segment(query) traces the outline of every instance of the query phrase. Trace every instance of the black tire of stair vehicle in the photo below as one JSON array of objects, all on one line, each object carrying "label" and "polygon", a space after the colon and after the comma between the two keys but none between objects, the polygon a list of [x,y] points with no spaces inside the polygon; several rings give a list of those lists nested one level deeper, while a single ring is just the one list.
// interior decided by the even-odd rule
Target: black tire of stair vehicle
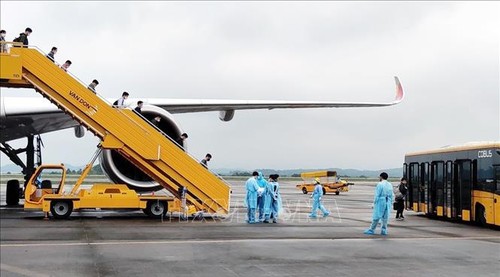
[{"label": "black tire of stair vehicle", "polygon": [[338,190],[334,193],[337,195],[341,194],[340,193],[340,191]]},{"label": "black tire of stair vehicle", "polygon": [[6,188],[6,202],[7,206],[14,206],[19,204],[19,196],[20,184],[19,180],[13,180],[15,179],[11,180],[8,180]]},{"label": "black tire of stair vehicle", "polygon": [[71,214],[73,210],[73,202],[71,201],[67,201],[53,200],[55,201],[51,201],[50,209],[52,216],[56,219],[68,219]]},{"label": "black tire of stair vehicle", "polygon": [[303,187],[302,190],[303,194],[307,194],[308,192],[306,187]]},{"label": "black tire of stair vehicle", "polygon": [[148,209],[146,208],[141,210],[145,213],[143,214],[147,214],[145,215],[150,216],[152,215],[150,214]]},{"label": "black tire of stair vehicle", "polygon": [[322,188],[323,194],[324,196],[326,193],[326,189],[324,187]]},{"label": "black tire of stair vehicle", "polygon": [[163,216],[167,213],[168,207],[168,206],[167,202],[155,200],[149,200],[147,204],[146,211],[147,209],[147,213],[145,212],[147,215],[153,218],[159,218]]},{"label": "black tire of stair vehicle", "polygon": [[476,209],[475,222],[479,225],[483,226],[487,225],[487,222],[485,216],[485,208],[481,205],[477,203],[476,205]]}]

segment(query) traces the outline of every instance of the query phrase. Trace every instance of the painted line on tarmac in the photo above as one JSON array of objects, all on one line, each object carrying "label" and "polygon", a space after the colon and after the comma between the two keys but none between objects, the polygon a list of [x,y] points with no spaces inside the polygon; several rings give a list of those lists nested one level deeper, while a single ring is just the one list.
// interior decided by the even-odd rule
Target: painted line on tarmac
[{"label": "painted line on tarmac", "polygon": [[356,241],[379,240],[388,241],[386,240],[397,241],[435,240],[499,240],[499,237],[495,236],[481,237],[474,236],[462,237],[432,237],[410,238],[399,238],[383,237],[376,235],[372,235],[364,238],[347,238],[321,239],[308,238],[264,239],[229,239],[207,240],[199,240],[153,241],[119,241],[97,242],[79,242],[57,243],[42,243],[24,244],[20,243],[10,244],[4,244],[0,245],[0,248],[17,247],[41,247],[64,246],[71,246],[116,245],[129,245],[152,244],[184,244],[188,243],[195,244],[222,243],[247,242],[256,242],[260,241],[265,242],[312,242],[323,242],[346,241]]},{"label": "painted line on tarmac", "polygon": [[25,276],[34,277],[47,277],[51,275],[49,275],[43,274],[29,270],[22,268],[1,263],[0,266],[1,270]]}]

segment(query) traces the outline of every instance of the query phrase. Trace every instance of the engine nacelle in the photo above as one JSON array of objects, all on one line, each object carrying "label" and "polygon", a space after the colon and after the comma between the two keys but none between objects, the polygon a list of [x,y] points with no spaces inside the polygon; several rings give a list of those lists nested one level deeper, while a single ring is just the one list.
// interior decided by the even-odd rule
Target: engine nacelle
[{"label": "engine nacelle", "polygon": [[81,125],[77,125],[79,126],[75,126],[74,129],[75,137],[80,138],[84,137],[85,133],[85,128]]},{"label": "engine nacelle", "polygon": [[235,112],[234,110],[223,110],[219,112],[219,119],[222,121],[227,122],[232,120],[234,116]]},{"label": "engine nacelle", "polygon": [[[115,183],[126,184],[132,189],[139,191],[152,191],[164,188],[156,182],[117,152],[113,150],[103,150],[103,151],[100,157],[100,163],[103,170],[110,179]],[[174,139],[178,138],[183,132],[170,113],[163,109],[156,106],[148,105],[144,105],[142,109],[142,114],[147,120],[151,120],[157,116],[161,117],[159,128],[167,135]],[[185,150],[187,146],[185,140],[183,146]]]}]

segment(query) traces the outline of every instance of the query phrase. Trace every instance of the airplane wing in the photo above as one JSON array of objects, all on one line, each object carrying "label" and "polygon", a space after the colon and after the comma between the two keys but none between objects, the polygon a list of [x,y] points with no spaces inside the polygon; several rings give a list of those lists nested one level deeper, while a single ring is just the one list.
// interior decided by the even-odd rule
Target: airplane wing
[{"label": "airplane wing", "polygon": [[[152,98],[150,99],[129,99],[126,103],[129,107],[133,108],[138,100],[142,100],[147,105],[152,105],[160,107],[173,114],[216,111],[220,112],[219,118],[224,121],[229,121],[233,118],[235,110],[276,109],[319,108],[376,107],[390,106],[400,103],[404,97],[404,93],[399,79],[395,76],[396,86],[396,96],[394,101],[385,103],[381,102],[365,102],[344,102],[322,101],[285,101],[251,100],[179,99]],[[78,123],[69,116],[65,114],[54,105],[47,100],[40,97],[2,97],[0,104],[0,142],[5,142],[25,137],[31,134],[40,134],[78,126]],[[107,99],[110,104],[117,99]]]},{"label": "airplane wing", "polygon": [[395,105],[401,102],[404,97],[403,89],[398,77],[394,77],[396,84],[396,96],[394,101],[386,103],[366,102],[347,102],[313,101],[279,101],[257,100],[216,100],[212,99],[200,100],[170,99],[162,99],[154,98],[142,100],[148,104],[158,106],[165,109],[171,113],[189,113],[196,112],[219,111],[251,110],[256,109],[266,109],[270,110],[275,109],[315,108],[337,108],[360,107],[379,107]]}]

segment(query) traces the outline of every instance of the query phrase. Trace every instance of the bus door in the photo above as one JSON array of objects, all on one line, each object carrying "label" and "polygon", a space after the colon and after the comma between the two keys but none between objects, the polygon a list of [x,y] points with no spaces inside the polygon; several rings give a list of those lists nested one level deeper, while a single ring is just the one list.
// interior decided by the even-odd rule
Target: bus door
[{"label": "bus door", "polygon": [[451,161],[447,161],[446,164],[445,174],[444,195],[444,214],[447,218],[451,218],[452,216],[452,207],[453,185],[453,164]]},{"label": "bus door", "polygon": [[431,166],[431,179],[429,192],[428,199],[428,213],[432,215],[443,216],[444,214],[444,162],[433,162]]},{"label": "bus door", "polygon": [[418,208],[419,182],[420,178],[418,177],[420,176],[419,171],[419,164],[417,163],[411,163],[409,167],[408,189],[407,206],[411,209],[416,212],[419,211]]},{"label": "bus door", "polygon": [[427,204],[427,213],[430,215],[437,215],[437,210],[436,206],[437,206],[436,200],[437,178],[437,164],[433,161],[430,166],[430,180],[428,184],[428,190],[426,202]]},{"label": "bus door", "polygon": [[496,165],[494,166],[495,170],[495,173],[496,185],[494,197],[494,209],[493,214],[494,212],[495,223],[493,223],[497,226],[500,226],[500,165]]},{"label": "bus door", "polygon": [[420,183],[421,187],[420,189],[419,206],[419,210],[428,213],[430,212],[427,205],[429,202],[428,200],[430,192],[429,178],[430,176],[429,168],[429,164],[427,163],[421,163],[421,177],[422,179]]},{"label": "bus door", "polygon": [[472,164],[470,160],[456,160],[455,163],[455,180],[453,190],[454,190],[453,194],[452,217],[458,219],[465,221],[471,221],[471,214],[470,216],[471,209],[472,187],[472,172],[471,170]]}]

